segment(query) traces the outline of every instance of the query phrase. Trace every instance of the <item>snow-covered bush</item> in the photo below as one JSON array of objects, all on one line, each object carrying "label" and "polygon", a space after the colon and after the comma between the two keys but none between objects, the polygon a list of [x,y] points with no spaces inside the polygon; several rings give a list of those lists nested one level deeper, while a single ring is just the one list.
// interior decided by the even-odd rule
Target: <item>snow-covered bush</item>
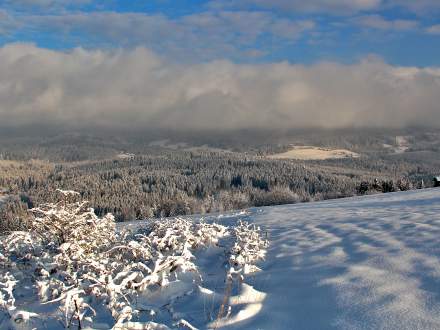
[{"label": "snow-covered bush", "polygon": [[[21,322],[42,322],[47,325],[48,320],[40,320],[42,315],[33,312],[46,305],[45,315],[51,315],[50,321],[68,327],[100,326],[98,320],[106,320],[100,327],[128,328],[135,325],[144,328],[153,327],[155,309],[148,303],[159,296],[169,304],[180,295],[185,295],[204,280],[195,262],[194,251],[220,244],[218,240],[230,236],[234,242],[229,249],[231,270],[225,274],[229,278],[233,272],[243,274],[257,270],[255,262],[264,256],[265,241],[261,237],[258,229],[243,222],[233,229],[214,223],[196,222],[181,218],[155,221],[131,231],[116,230],[113,216],[109,214],[103,217],[97,217],[87,202],[79,201],[77,193],[69,191],[59,191],[61,201],[42,205],[31,210],[34,216],[27,232],[14,232],[0,240],[0,313],[5,315],[0,327],[12,327]],[[35,296],[35,299],[23,299],[23,295]],[[15,293],[20,292],[20,304]],[[35,300],[40,306],[35,309]],[[183,283],[189,283],[188,289]]]},{"label": "snow-covered bush", "polygon": [[239,221],[238,225],[233,228],[233,234],[235,238],[235,242],[231,250],[230,257],[230,264],[234,271],[243,274],[248,274],[259,270],[255,263],[259,260],[264,258],[266,252],[266,248],[268,243],[267,240],[262,238],[261,232],[261,228],[256,226],[253,224],[249,224],[245,222]]}]

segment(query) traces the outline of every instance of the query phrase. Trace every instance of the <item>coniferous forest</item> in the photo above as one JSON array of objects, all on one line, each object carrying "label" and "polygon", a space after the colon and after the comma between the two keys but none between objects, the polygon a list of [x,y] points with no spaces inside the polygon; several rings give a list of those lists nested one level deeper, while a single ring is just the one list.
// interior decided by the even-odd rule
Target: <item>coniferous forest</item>
[{"label": "coniferous forest", "polygon": [[[242,146],[226,149],[224,144],[213,147],[186,147],[165,144],[154,145],[136,142],[123,142],[126,152],[117,151],[121,143],[90,139],[81,143],[70,137],[65,137],[57,143],[40,141],[36,143],[3,143],[1,151],[0,186],[8,196],[1,210],[0,216],[9,221],[6,227],[11,227],[12,215],[24,215],[27,208],[53,200],[57,189],[69,189],[79,192],[84,199],[89,200],[97,215],[102,216],[109,212],[113,213],[118,221],[217,212],[253,207],[331,199],[358,195],[429,187],[440,163],[434,137],[431,144],[425,145],[429,139],[423,138],[423,145],[417,144],[417,138],[412,139],[412,148],[404,153],[389,153],[381,147],[381,141],[389,141],[383,136],[376,136],[369,134],[362,139],[357,135],[335,136],[326,139],[326,147],[347,147],[360,153],[360,158],[315,160],[271,159],[265,156],[290,148],[287,144],[278,143]],[[299,142],[318,144],[324,142],[308,139]],[[422,153],[424,162],[418,160]]]}]

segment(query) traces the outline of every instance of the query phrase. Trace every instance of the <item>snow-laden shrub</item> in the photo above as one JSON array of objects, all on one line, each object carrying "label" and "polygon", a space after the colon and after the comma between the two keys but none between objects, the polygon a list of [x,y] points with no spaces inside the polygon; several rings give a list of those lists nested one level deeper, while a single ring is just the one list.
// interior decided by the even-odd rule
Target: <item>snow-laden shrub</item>
[{"label": "snow-laden shrub", "polygon": [[[28,232],[14,232],[0,240],[0,316],[2,311],[7,316],[0,327],[12,327],[17,323],[41,317],[39,314],[28,312],[27,305],[22,303],[17,307],[16,288],[27,288],[26,294],[34,295],[45,306],[52,306],[50,316],[67,327],[95,326],[94,319],[111,319],[111,326],[118,329],[133,326],[144,328],[154,327],[151,320],[140,322],[138,316],[148,310],[154,316],[155,310],[145,305],[145,298],[162,295],[164,288],[186,281],[192,285],[199,285],[203,280],[195,262],[194,251],[218,244],[220,239],[229,236],[236,241],[230,249],[230,263],[235,273],[245,274],[256,269],[253,264],[264,255],[263,249],[265,242],[261,238],[258,229],[242,222],[234,230],[218,224],[200,223],[180,218],[169,220],[158,220],[132,231],[115,230],[115,223],[112,215],[97,217],[87,202],[79,201],[76,193],[69,191],[59,191],[62,199],[56,203],[45,204],[31,210],[34,216]],[[173,295],[163,299],[176,299]],[[232,270],[226,274],[231,277]]]},{"label": "snow-laden shrub", "polygon": [[96,248],[104,248],[115,239],[114,232],[115,227],[113,215],[109,214],[101,218],[97,217],[87,201],[72,201],[79,194],[74,192],[57,190],[63,199],[57,203],[47,203],[31,210],[35,217],[30,226],[32,233],[40,236],[44,243],[54,243],[60,245],[67,244],[62,248],[65,250],[69,248],[72,243],[85,252],[96,252]]},{"label": "snow-laden shrub", "polygon": [[238,225],[233,228],[233,235],[235,238],[235,242],[230,253],[230,264],[234,271],[243,274],[248,274],[259,270],[255,263],[259,260],[264,258],[266,252],[266,248],[268,243],[267,240],[262,237],[261,232],[261,228],[252,224],[248,224],[247,222],[239,221]]}]

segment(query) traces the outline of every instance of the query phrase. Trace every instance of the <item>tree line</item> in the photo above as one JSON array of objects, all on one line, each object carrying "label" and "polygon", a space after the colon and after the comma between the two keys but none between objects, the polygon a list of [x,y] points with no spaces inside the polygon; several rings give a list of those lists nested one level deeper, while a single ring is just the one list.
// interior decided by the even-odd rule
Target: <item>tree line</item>
[{"label": "tree line", "polygon": [[[284,160],[274,160],[238,153],[173,151],[157,154],[138,156],[132,159],[122,159],[56,164],[45,162],[12,162],[3,166],[0,176],[0,186],[6,187],[10,193],[20,196],[20,201],[29,207],[54,200],[56,189],[76,190],[84,200],[89,200],[97,215],[101,216],[109,212],[113,213],[118,221],[226,211],[256,206],[275,205],[344,197],[373,192],[370,186],[365,191],[365,182],[398,182],[399,179],[407,184],[398,185],[393,183],[393,189],[416,187],[421,178],[427,178],[434,169],[428,165],[422,166],[403,160],[402,161],[366,158],[307,162]],[[388,189],[383,183],[382,193]]]}]

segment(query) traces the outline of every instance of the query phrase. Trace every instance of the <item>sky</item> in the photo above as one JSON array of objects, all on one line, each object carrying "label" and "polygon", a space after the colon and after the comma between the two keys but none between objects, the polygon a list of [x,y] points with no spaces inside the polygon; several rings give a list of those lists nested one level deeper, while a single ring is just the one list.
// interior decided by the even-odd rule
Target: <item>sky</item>
[{"label": "sky", "polygon": [[44,123],[81,125],[85,123],[108,126],[131,126],[198,129],[282,128],[313,126],[332,128],[351,126],[384,126],[403,127],[413,125],[440,126],[440,22],[440,0],[240,0],[209,1],[195,0],[105,0],[0,0],[0,124],[17,126]]}]

